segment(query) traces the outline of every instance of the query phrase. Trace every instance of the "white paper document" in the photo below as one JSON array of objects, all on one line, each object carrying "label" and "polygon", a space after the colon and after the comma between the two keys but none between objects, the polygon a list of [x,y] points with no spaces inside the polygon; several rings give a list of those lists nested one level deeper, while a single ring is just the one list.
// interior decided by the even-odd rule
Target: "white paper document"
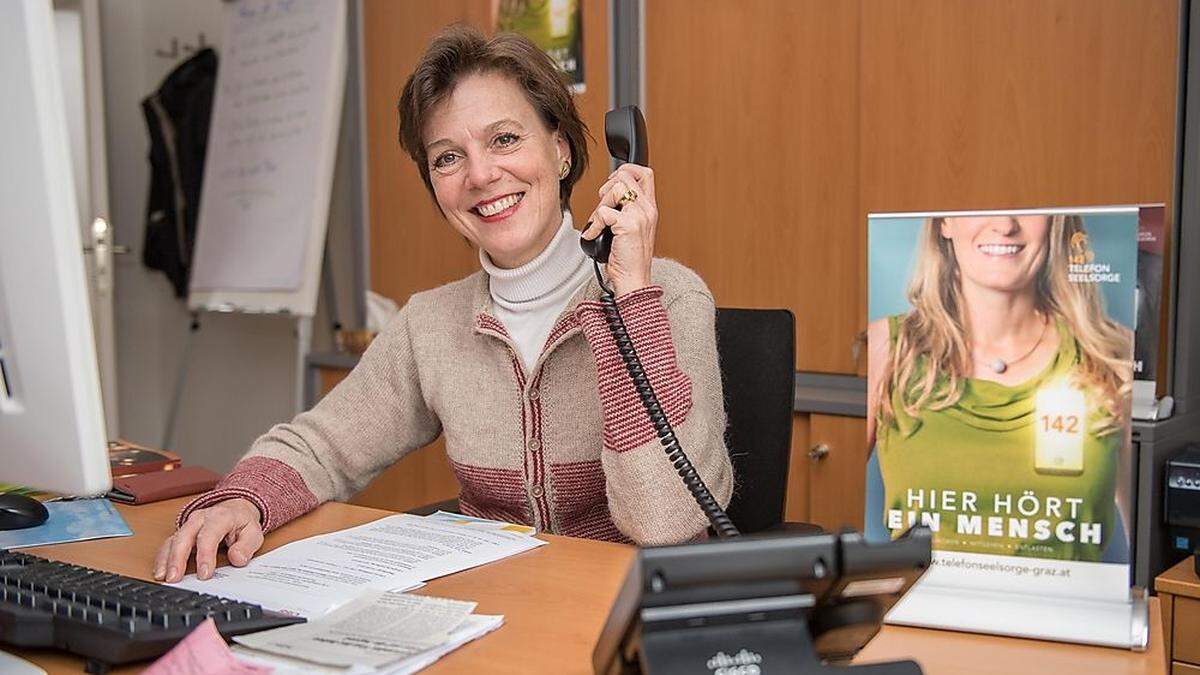
[{"label": "white paper document", "polygon": [[323,615],[367,590],[394,591],[409,589],[425,581],[492,562],[546,544],[542,540],[507,531],[473,529],[409,514],[398,514],[353,528],[296,541],[251,560],[244,568],[222,567],[206,582],[189,575],[175,586],[258,604],[263,607],[312,619]]},{"label": "white paper document", "polygon": [[451,631],[459,626],[471,613],[477,603],[391,592],[367,592],[317,621],[236,637],[238,643],[258,650],[293,657],[320,664],[343,667],[364,665],[376,668],[435,647],[447,641]]},{"label": "white paper document", "polygon": [[451,632],[445,642],[437,646],[378,668],[359,666],[348,668],[321,666],[299,659],[270,654],[235,644],[231,649],[238,660],[249,665],[271,667],[275,675],[409,675],[429,666],[442,657],[468,642],[483,636],[500,627],[504,619],[503,615],[470,615],[455,629]]}]

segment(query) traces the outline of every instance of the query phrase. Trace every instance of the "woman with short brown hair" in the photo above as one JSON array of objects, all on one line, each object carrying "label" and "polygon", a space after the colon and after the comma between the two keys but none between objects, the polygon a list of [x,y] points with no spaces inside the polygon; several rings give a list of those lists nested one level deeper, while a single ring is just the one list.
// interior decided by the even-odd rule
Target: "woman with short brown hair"
[{"label": "woman with short brown hair", "polygon": [[595,239],[606,226],[614,235],[605,275],[658,398],[697,471],[723,506],[733,490],[732,468],[723,441],[725,418],[715,342],[713,297],[697,275],[675,261],[652,258],[657,214],[652,170],[627,163],[607,177],[582,233],[575,230],[568,197],[587,164],[587,133],[564,82],[551,60],[523,37],[505,34],[488,39],[471,29],[457,26],[434,38],[406,85],[399,101],[400,137],[442,214],[479,251],[481,270],[459,281],[412,296],[345,380],[312,409],[266,432],[215,490],[196,499],[180,514],[178,531],[164,543],[154,566],[156,579],[180,580],[194,547],[199,578],[212,576],[217,549],[224,541],[232,564],[245,566],[270,530],[328,500],[349,498],[395,461],[444,433],[449,462],[460,484],[460,508],[466,514],[532,525],[542,532],[644,544],[677,543],[705,535],[707,520],[666,458],[607,327],[590,261],[580,251],[579,238]]}]

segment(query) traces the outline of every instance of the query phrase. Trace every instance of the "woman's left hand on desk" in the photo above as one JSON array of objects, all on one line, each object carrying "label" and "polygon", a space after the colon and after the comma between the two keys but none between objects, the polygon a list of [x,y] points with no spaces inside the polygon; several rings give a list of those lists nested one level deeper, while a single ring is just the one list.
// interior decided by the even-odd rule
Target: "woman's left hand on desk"
[{"label": "woman's left hand on desk", "polygon": [[211,577],[216,565],[216,555],[222,540],[228,547],[227,557],[234,566],[245,566],[264,541],[259,510],[252,502],[239,498],[234,498],[194,511],[180,528],[162,544],[156,558],[154,569],[154,579],[171,583],[182,580],[193,546],[195,550],[197,577],[203,580]]}]

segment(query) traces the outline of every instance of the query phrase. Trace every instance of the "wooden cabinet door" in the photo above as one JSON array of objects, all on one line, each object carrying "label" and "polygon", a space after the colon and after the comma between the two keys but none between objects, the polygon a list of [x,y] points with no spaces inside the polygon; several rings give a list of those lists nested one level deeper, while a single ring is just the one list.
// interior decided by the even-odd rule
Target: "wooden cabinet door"
[{"label": "wooden cabinet door", "polygon": [[1195,666],[1200,665],[1200,647],[1194,638],[1200,631],[1200,600],[1193,598],[1177,596],[1174,602],[1173,633],[1171,642],[1173,651],[1172,658]]},{"label": "wooden cabinet door", "polygon": [[808,462],[809,520],[831,532],[846,526],[861,530],[863,525],[865,500],[865,469],[868,451],[864,418],[859,418],[814,414],[810,416],[808,453],[798,461]]}]

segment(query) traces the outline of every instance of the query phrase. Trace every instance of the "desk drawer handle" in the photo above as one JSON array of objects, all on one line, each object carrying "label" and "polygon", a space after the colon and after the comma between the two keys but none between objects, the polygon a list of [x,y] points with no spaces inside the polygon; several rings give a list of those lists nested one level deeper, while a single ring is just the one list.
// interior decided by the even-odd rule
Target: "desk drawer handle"
[{"label": "desk drawer handle", "polygon": [[810,448],[808,453],[810,460],[815,462],[823,460],[830,453],[830,448],[828,444],[820,443]]}]

